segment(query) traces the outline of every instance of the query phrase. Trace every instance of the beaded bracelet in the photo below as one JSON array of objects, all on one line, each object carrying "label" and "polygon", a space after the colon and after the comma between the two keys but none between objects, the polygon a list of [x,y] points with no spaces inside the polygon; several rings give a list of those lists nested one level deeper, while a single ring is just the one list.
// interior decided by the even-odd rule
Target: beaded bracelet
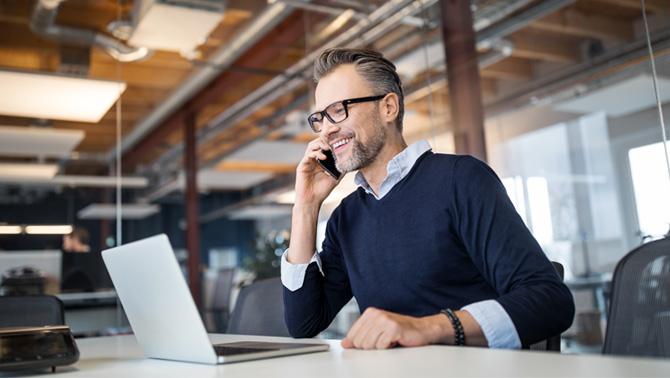
[{"label": "beaded bracelet", "polygon": [[463,327],[459,319],[451,309],[444,309],[440,311],[440,312],[449,318],[450,322],[451,322],[454,329],[454,337],[455,345],[461,346],[465,345],[465,335]]}]

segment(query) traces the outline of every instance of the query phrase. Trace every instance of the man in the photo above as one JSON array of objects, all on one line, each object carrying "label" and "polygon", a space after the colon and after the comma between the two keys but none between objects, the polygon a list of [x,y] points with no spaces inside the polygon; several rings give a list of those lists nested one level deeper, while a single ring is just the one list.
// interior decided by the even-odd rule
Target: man
[{"label": "man", "polygon": [[85,253],[90,252],[89,239],[89,234],[87,230],[83,228],[79,227],[74,227],[70,234],[63,235],[63,239],[62,248],[64,252]]},{"label": "man", "polygon": [[[284,285],[285,321],[293,337],[312,337],[326,328],[342,307],[354,296],[362,313],[341,343],[345,348],[380,349],[396,346],[416,346],[436,343],[511,348],[519,348],[558,334],[570,326],[575,311],[572,296],[516,212],[498,178],[488,166],[472,157],[433,153],[425,140],[407,147],[402,135],[403,93],[394,65],[376,52],[367,50],[331,49],[322,53],[315,66],[317,112],[308,117],[310,125],[320,136],[311,142],[297,168],[290,246],[282,257],[282,281]],[[318,211],[323,201],[338,183],[316,163],[326,158],[322,150],[332,150],[339,171],[345,173],[358,170],[355,180],[360,187],[343,201],[329,218],[321,254],[314,251]]]},{"label": "man", "polygon": [[89,244],[89,234],[86,229],[79,227],[74,227],[70,234],[63,236],[61,267],[61,291],[91,291],[95,290],[94,277],[98,276],[99,264],[99,256],[91,252]]}]

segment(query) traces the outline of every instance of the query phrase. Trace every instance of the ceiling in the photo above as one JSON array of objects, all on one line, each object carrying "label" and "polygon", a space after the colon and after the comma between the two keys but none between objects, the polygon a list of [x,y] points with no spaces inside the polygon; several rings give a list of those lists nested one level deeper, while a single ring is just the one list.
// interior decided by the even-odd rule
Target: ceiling
[{"label": "ceiling", "polygon": [[[210,190],[240,190],[293,172],[306,142],[314,138],[303,119],[311,108],[314,85],[309,76],[314,53],[326,45],[367,46],[381,50],[397,64],[404,81],[408,109],[407,140],[450,132],[449,100],[439,22],[439,1],[369,1],[331,0],[305,1],[227,0],[222,18],[200,46],[186,54],[157,50],[142,60],[122,63],[97,46],[80,49],[78,77],[124,82],[126,86],[118,104],[111,107],[98,122],[92,123],[0,115],[0,126],[38,130],[66,130],[80,136],[75,147],[45,157],[38,143],[27,143],[23,154],[16,154],[16,144],[0,150],[0,163],[58,163],[60,175],[108,175],[115,161],[118,127],[121,133],[122,169],[125,175],[142,175],[151,179],[144,193],[168,193],[183,189],[182,167],[184,120],[194,116],[198,134],[198,162],[206,181],[219,176],[230,185],[210,185]],[[562,90],[574,84],[571,77],[586,81],[616,73],[644,60],[642,56],[641,12],[639,0],[518,1],[478,1],[472,1],[478,35],[483,99],[488,113],[507,111],[541,92]],[[0,70],[72,75],[67,44],[38,35],[29,27],[36,1],[0,0]],[[55,25],[84,29],[111,37],[109,25],[137,17],[137,0],[70,0],[59,3]],[[667,54],[670,8],[665,0],[645,0],[660,56]],[[605,66],[603,60],[616,63]]]}]

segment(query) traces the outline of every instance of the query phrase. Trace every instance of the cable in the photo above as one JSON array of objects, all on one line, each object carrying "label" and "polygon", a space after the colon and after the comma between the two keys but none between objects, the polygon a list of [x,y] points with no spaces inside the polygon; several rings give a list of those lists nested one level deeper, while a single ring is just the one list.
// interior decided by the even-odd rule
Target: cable
[{"label": "cable", "polygon": [[640,0],[646,39],[650,58],[652,72],[653,84],[659,117],[662,134],[666,165],[669,181],[670,179],[670,157],[668,152],[666,131],[659,90],[657,74],[655,64],[655,60],[651,42],[648,22],[646,12],[645,0]]},{"label": "cable", "polygon": [[430,125],[432,144],[434,150],[438,151],[436,136],[435,123],[434,104],[432,82],[430,67],[429,55],[428,52],[427,37],[430,21],[428,11],[428,6],[421,4],[421,11],[423,22],[421,28],[424,35],[422,46],[423,54],[424,52],[425,66],[428,71],[426,77],[428,92],[428,106]]},{"label": "cable", "polygon": [[[122,106],[122,96],[120,95],[116,103],[116,159],[116,204],[115,208],[116,214],[116,241],[115,246],[118,246],[122,244],[122,230],[121,223],[122,219],[121,208],[121,203],[122,199],[121,192],[121,153],[122,155],[121,144]],[[116,302],[117,309],[116,314],[116,324],[119,329],[122,323],[122,307],[119,299],[117,295]],[[116,77],[118,83],[122,80],[121,62],[117,60],[116,65]],[[122,14],[122,0],[117,0],[117,21],[120,22]]]}]

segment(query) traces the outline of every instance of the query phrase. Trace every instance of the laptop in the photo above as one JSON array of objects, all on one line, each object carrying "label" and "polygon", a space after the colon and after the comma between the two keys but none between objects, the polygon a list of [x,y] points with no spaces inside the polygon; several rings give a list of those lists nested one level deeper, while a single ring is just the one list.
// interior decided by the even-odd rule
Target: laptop
[{"label": "laptop", "polygon": [[166,235],[162,234],[102,251],[103,259],[125,312],[139,344],[147,357],[151,358],[210,364],[217,364],[322,351],[328,350],[328,345],[323,343],[266,342],[248,341],[218,344],[212,345],[191,295],[170,243]]}]

